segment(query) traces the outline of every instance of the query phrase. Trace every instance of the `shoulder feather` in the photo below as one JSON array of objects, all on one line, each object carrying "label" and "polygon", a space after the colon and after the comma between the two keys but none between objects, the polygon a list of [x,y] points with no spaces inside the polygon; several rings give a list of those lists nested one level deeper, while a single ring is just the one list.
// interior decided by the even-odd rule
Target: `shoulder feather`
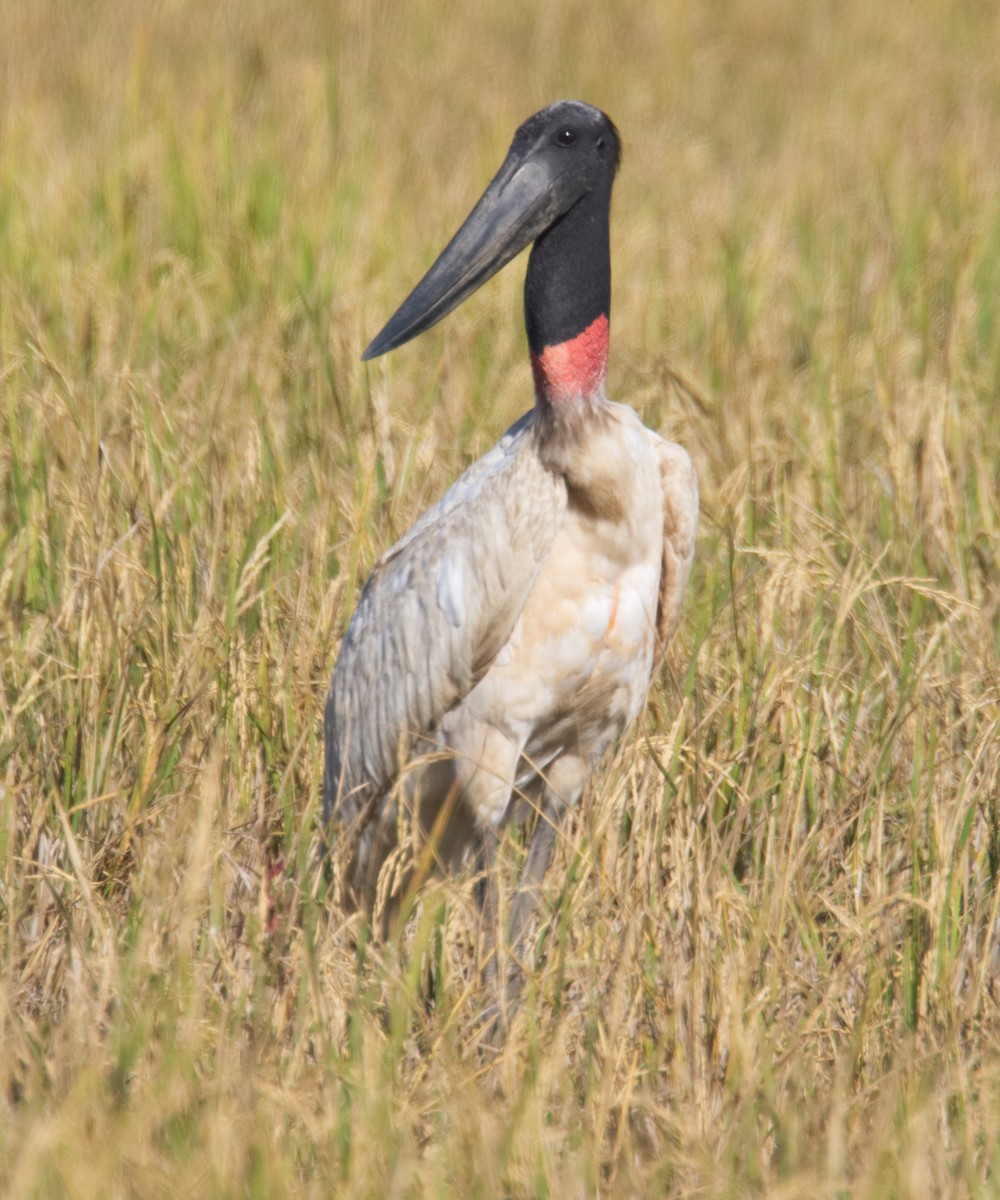
[{"label": "shoulder feather", "polygon": [[661,646],[665,645],[675,630],[679,617],[681,603],[693,560],[699,507],[697,479],[693,464],[687,452],[677,444],[661,440],[658,447],[664,518],[662,559],[657,620],[657,631]]}]

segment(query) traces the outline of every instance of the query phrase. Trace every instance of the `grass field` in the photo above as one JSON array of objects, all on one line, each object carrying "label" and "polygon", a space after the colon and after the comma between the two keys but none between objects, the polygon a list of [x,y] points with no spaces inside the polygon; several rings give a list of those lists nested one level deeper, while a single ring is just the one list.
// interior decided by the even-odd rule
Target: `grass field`
[{"label": "grass field", "polygon": [[[1000,71],[1000,15],[993,4],[666,0],[365,3],[9,0],[0,7],[0,1193],[13,1197],[445,1196],[980,1197],[1000,1195]],[[477,1046],[476,912],[469,878],[429,883],[405,935],[367,945],[353,919],[325,905],[315,867],[323,698],[341,634],[370,564],[531,403],[518,263],[417,344],[366,367],[358,355],[477,199],[523,117],[561,95],[585,98],[612,113],[626,144],[613,215],[614,299],[609,391],[693,453],[704,499],[697,560],[683,620],[640,721],[603,765],[554,858],[523,1009],[496,1057]]]}]

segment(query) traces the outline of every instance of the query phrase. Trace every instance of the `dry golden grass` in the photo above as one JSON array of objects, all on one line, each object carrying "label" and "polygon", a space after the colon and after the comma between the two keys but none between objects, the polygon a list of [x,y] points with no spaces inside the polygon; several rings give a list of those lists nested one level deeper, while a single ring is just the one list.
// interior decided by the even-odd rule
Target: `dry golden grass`
[{"label": "dry golden grass", "polygon": [[[1000,890],[1000,407],[1000,71],[1000,18],[992,4],[741,1],[709,5],[516,0],[488,9],[446,3],[35,3],[0,5],[0,1190],[13,1197],[304,1195],[922,1197],[1000,1194]],[[705,504],[685,619],[641,722],[604,766],[553,861],[523,1010],[496,1058],[476,1045],[475,911],[468,878],[429,884],[404,936],[377,947],[324,901],[314,867],[324,689],[357,588],[372,561],[530,401],[520,317],[521,269],[514,267],[419,344],[365,369],[358,353],[464,215],[526,114],[564,94],[588,99],[612,113],[627,143],[612,225],[615,281],[611,390],[695,455]]]}]

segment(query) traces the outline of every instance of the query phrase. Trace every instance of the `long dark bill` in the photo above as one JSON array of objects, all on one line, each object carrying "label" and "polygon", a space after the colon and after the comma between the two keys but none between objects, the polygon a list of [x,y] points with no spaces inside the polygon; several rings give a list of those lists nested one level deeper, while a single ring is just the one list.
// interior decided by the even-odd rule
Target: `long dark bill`
[{"label": "long dark bill", "polygon": [[367,361],[398,347],[439,321],[527,246],[565,210],[565,198],[559,196],[559,177],[554,177],[543,161],[533,160],[512,148],[496,176],[445,250],[362,355]]}]

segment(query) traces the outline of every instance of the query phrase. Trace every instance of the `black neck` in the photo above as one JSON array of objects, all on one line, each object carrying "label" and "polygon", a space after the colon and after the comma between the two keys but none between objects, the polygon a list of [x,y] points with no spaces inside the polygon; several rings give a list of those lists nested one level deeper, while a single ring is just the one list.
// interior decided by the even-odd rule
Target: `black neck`
[{"label": "black neck", "polygon": [[525,283],[525,318],[530,351],[538,355],[547,347],[567,342],[588,328],[599,315],[609,316],[611,281],[609,237],[609,219],[611,184],[610,179],[606,187],[589,192],[535,241],[529,259]]}]

